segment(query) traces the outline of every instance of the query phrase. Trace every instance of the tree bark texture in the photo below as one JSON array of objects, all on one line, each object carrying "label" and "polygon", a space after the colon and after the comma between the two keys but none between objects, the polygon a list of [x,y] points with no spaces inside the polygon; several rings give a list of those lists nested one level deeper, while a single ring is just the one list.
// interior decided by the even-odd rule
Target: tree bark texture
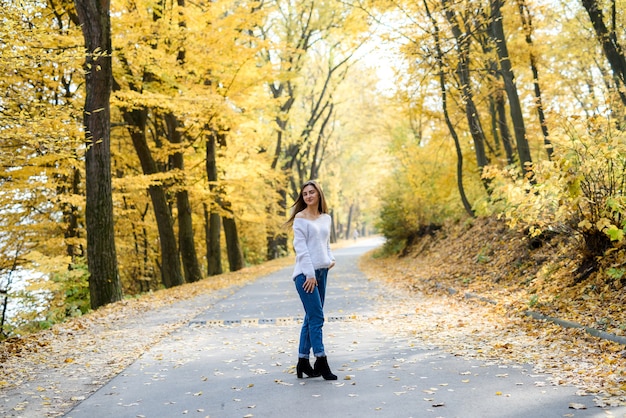
[{"label": "tree bark texture", "polygon": [[[176,237],[174,232],[172,216],[168,206],[167,196],[163,185],[151,185],[148,189],[151,199],[159,233],[162,265],[161,270],[163,284],[167,289],[184,283]],[[147,117],[145,109],[136,109],[131,111],[123,109],[123,116],[129,127],[131,139],[141,164],[143,173],[147,175],[155,174],[159,171],[148,146],[145,129]]]},{"label": "tree bark texture", "polygon": [[220,241],[221,233],[221,217],[218,213],[211,211],[207,208],[205,208],[206,235],[207,255],[207,274],[210,276],[221,274],[223,273],[223,269],[221,259],[221,245]]},{"label": "tree bark texture", "polygon": [[[64,235],[66,242],[67,255],[71,258],[71,264],[75,263],[77,257],[84,257],[84,249],[82,245],[76,245],[75,240],[80,237],[79,218],[80,211],[78,207],[69,203],[65,203],[62,210],[64,222],[67,226]],[[71,193],[77,195],[81,193],[80,187],[81,173],[78,167],[75,167],[72,171],[71,175],[64,176],[64,180],[70,184],[68,188],[64,188],[64,190],[59,190],[59,194]]]},{"label": "tree bark texture", "polygon": [[525,2],[525,0],[518,0],[518,7],[522,22],[523,27],[525,31],[525,39],[527,44],[530,48],[530,65],[533,76],[533,83],[536,103],[535,104],[544,140],[544,144],[548,158],[551,159],[553,152],[553,147],[550,140],[548,127],[544,110],[541,89],[539,82],[539,73],[536,56],[534,51],[532,34],[533,32],[533,27],[531,15]]},{"label": "tree bark texture", "polygon": [[227,252],[229,264],[229,268],[230,272],[239,270],[244,267],[244,263],[243,254],[238,236],[238,232],[234,216],[222,217],[222,222],[224,227],[224,231],[227,248]]},{"label": "tree bark texture", "polygon": [[[209,179],[209,187],[215,197],[215,212],[219,208],[220,212],[228,214],[225,216],[211,216],[211,221],[210,225],[211,229],[216,229],[218,233],[213,239],[219,243],[219,228],[214,224],[221,217],[223,226],[230,271],[237,271],[244,267],[243,256],[233,211],[232,211],[230,202],[225,199],[223,189],[217,186],[218,174],[216,159],[216,153],[217,145],[226,146],[226,136],[224,132],[220,131],[215,128],[210,133],[207,145],[207,174]],[[216,257],[221,254],[220,252]]]},{"label": "tree bark texture", "polygon": [[[192,211],[188,191],[184,188],[184,184],[178,184],[179,189],[176,193],[176,201],[178,217],[178,229],[180,253],[186,280],[188,282],[195,282],[202,279],[202,275],[195,245],[192,217]],[[183,137],[179,129],[179,118],[172,113],[168,113],[164,116],[167,129],[167,136],[170,142],[182,147]],[[171,166],[174,170],[178,170],[184,173],[184,157],[181,147],[171,156]],[[185,0],[177,0],[179,21],[178,25],[183,34],[186,27],[185,15],[184,14]],[[177,62],[180,66],[184,65],[186,60],[185,41],[183,36],[177,52]]]},{"label": "tree bark texture", "polygon": [[502,90],[499,88],[495,95],[495,99],[497,127],[500,133],[508,164],[514,163],[514,155],[513,142],[507,121],[504,94]]},{"label": "tree bark texture", "polygon": [[475,216],[474,212],[464,190],[463,179],[463,153],[460,145],[460,141],[453,124],[449,116],[447,100],[447,92],[445,70],[443,62],[443,52],[441,48],[439,27],[436,20],[432,16],[427,4],[426,0],[423,0],[426,12],[432,23],[434,31],[433,35],[435,43],[436,56],[439,73],[439,82],[442,100],[442,108],[446,124],[455,144],[455,148],[457,157],[457,185],[464,208],[467,214],[473,217]]},{"label": "tree bark texture", "polygon": [[491,0],[492,18],[491,28],[500,62],[500,67],[509,104],[509,110],[514,129],[514,134],[517,147],[517,152],[522,170],[524,173],[528,163],[532,163],[529,145],[527,140],[522,110],[516,85],[505,36],[504,31],[501,12],[502,0]]},{"label": "tree bark texture", "polygon": [[616,87],[623,105],[626,105],[626,94],[623,89],[626,87],[626,60],[623,47],[619,44],[616,36],[614,32],[609,30],[604,20],[603,14],[597,0],[582,0],[582,4],[589,16],[597,38],[601,45],[605,55],[613,72],[613,76],[616,83]]},{"label": "tree bark texture", "polygon": [[[205,206],[206,237],[207,257],[207,271],[209,276],[221,274],[223,270],[221,262],[221,245],[220,241],[221,231],[221,217],[217,210],[218,201]],[[218,133],[210,129],[207,139],[206,150],[206,165],[207,177],[211,193],[218,198],[217,189],[217,181],[218,179],[216,157],[217,137]]]},{"label": "tree bark texture", "polygon": [[[202,276],[196,250],[194,236],[191,204],[190,204],[188,191],[184,188],[184,184],[179,184],[176,194],[176,198],[178,225],[178,233],[180,253],[186,282],[195,282],[201,280]],[[170,113],[165,115],[165,120],[167,127],[167,136],[170,142],[180,147],[183,141],[182,136],[178,128],[179,123],[178,118],[174,115]],[[182,174],[184,171],[184,159],[182,150],[180,149],[171,156],[171,167],[175,170],[179,170]]]},{"label": "tree bark texture", "polygon": [[89,274],[90,304],[93,309],[122,299],[122,293],[116,258],[111,177],[110,134],[110,97],[112,86],[112,77],[110,4],[109,0],[76,0],[75,2],[85,40],[86,54],[85,66],[86,74],[86,98],[84,108],[84,124],[87,149],[86,154],[86,201],[85,216],[87,236],[87,253]]},{"label": "tree bark texture", "polygon": [[445,10],[445,14],[456,42],[456,46],[458,57],[457,73],[459,78],[460,88],[465,109],[466,116],[471,136],[473,140],[477,164],[480,170],[489,164],[485,149],[485,135],[480,121],[478,109],[474,101],[474,94],[472,88],[470,73],[470,43],[472,38],[468,32],[464,33],[459,24],[457,15],[450,4],[448,0],[442,0],[442,5]]}]

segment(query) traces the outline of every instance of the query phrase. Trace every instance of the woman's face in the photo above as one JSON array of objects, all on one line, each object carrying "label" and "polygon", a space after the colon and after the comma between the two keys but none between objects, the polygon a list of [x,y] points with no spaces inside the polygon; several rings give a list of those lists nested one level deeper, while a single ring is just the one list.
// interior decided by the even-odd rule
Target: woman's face
[{"label": "woman's face", "polygon": [[318,206],[319,198],[319,194],[314,186],[310,185],[308,185],[303,188],[302,193],[303,198],[308,207],[312,207],[310,206],[316,207]]}]

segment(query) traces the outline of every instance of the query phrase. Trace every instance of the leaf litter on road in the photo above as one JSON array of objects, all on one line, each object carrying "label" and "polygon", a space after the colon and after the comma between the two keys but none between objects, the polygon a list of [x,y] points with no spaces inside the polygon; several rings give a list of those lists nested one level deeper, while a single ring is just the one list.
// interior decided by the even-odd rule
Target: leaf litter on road
[{"label": "leaf litter on road", "polygon": [[[424,344],[443,349],[457,356],[481,359],[494,364],[532,364],[536,374],[545,374],[550,384],[566,384],[581,388],[580,396],[593,396],[596,406],[613,406],[626,405],[626,363],[624,347],[618,343],[593,337],[581,329],[563,328],[550,322],[536,321],[523,313],[527,310],[531,290],[515,274],[515,257],[519,257],[519,236],[511,237],[509,242],[495,242],[490,253],[491,265],[475,262],[476,249],[482,250],[485,240],[480,241],[480,232],[467,233],[462,231],[439,241],[434,239],[404,257],[376,258],[372,256],[362,258],[359,266],[369,279],[383,282],[386,288],[380,302],[385,308],[385,316],[395,319],[384,321],[383,328],[393,330],[394,334]],[[626,325],[626,310],[615,311],[615,303],[598,302],[591,310],[588,299],[582,304],[561,292],[562,298],[544,306],[547,314],[557,315],[549,309],[559,309],[560,315],[567,319],[583,322],[580,317],[611,315],[614,321]],[[556,291],[556,287],[545,288],[547,279],[543,278],[543,292]],[[533,273],[529,268],[525,275],[543,277],[541,271]],[[494,242],[501,237],[493,232]],[[468,293],[482,297],[468,297]]]}]

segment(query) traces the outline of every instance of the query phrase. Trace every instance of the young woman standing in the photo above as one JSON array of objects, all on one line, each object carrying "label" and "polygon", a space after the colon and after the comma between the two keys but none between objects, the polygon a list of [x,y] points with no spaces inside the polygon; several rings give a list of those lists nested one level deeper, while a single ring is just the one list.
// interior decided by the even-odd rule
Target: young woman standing
[{"label": "young woman standing", "polygon": [[[296,255],[296,261],[292,277],[304,308],[305,314],[300,335],[297,371],[297,377],[302,378],[304,373],[309,377],[317,377],[321,375],[325,380],[336,380],[337,376],[331,372],[324,349],[322,328],[324,321],[324,314],[323,310],[328,270],[335,266],[335,259],[330,249],[330,238],[331,220],[322,190],[318,183],[311,180],[303,184],[298,197],[292,208],[292,212],[287,224],[293,226],[294,236],[293,243]],[[311,366],[309,358],[311,350],[316,358],[314,367]]]}]

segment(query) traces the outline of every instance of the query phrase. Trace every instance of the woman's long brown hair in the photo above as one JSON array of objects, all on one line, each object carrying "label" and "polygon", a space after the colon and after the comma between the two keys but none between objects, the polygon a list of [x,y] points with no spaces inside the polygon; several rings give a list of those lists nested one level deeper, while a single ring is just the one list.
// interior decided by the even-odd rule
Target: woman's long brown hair
[{"label": "woman's long brown hair", "polygon": [[328,213],[327,204],[322,190],[320,185],[314,180],[309,180],[302,185],[300,190],[299,195],[295,202],[292,206],[292,210],[289,218],[284,225],[291,227],[293,224],[296,214],[300,212],[305,209],[307,205],[303,197],[303,189],[308,186],[313,186],[316,190],[319,196],[318,209],[320,213]]}]

